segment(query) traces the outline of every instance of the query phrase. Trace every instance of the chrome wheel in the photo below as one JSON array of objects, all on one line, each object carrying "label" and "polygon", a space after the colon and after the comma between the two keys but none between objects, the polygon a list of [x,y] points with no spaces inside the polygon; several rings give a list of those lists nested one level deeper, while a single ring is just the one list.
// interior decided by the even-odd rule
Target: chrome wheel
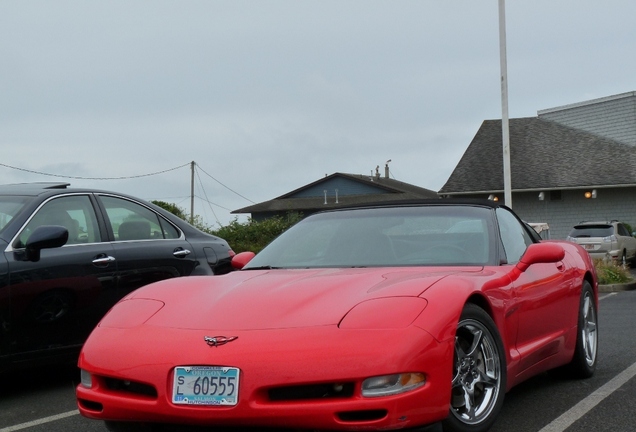
[{"label": "chrome wheel", "polygon": [[582,317],[582,325],[580,329],[581,335],[582,349],[584,353],[586,362],[589,367],[595,365],[596,360],[598,335],[597,332],[597,326],[596,311],[592,294],[589,290],[584,292],[581,311]]},{"label": "chrome wheel", "polygon": [[596,297],[589,281],[584,281],[582,285],[581,294],[579,301],[578,316],[576,339],[576,346],[572,360],[567,364],[554,370],[553,373],[570,378],[587,378],[592,377],[596,369],[598,350],[598,325],[597,316]]},{"label": "chrome wheel", "polygon": [[[504,390],[503,385],[504,379],[501,343],[496,339],[494,325],[493,330],[489,329],[482,319],[474,318],[463,318],[458,325],[455,342],[454,374],[452,384],[451,413],[462,425],[480,426],[492,422],[501,404]],[[488,318],[487,314],[479,309]]]}]

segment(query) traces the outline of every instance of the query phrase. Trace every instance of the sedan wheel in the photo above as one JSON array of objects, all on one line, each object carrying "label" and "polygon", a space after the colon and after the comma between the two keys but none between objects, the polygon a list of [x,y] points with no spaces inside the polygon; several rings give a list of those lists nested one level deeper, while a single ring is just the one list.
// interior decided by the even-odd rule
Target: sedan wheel
[{"label": "sedan wheel", "polygon": [[444,430],[459,432],[479,432],[489,430],[503,404],[506,378],[506,367],[503,355],[503,346],[496,327],[489,315],[483,309],[471,304],[467,304],[462,314],[457,329],[455,340],[455,346],[450,414],[444,423]]}]

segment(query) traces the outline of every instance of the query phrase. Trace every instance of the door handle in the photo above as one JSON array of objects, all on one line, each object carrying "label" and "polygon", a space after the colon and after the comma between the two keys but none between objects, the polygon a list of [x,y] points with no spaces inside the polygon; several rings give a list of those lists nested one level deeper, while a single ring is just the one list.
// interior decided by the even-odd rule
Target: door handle
[{"label": "door handle", "polygon": [[108,265],[116,260],[114,257],[103,254],[92,260],[93,265],[98,266],[104,267]]},{"label": "door handle", "polygon": [[177,248],[173,253],[174,256],[178,258],[182,258],[185,257],[191,253],[191,251],[187,249],[179,248]]}]

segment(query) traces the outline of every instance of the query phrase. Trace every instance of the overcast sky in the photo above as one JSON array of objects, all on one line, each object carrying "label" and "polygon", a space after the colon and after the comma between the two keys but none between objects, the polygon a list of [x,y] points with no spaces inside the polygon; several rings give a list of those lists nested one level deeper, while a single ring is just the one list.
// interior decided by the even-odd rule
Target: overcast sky
[{"label": "overcast sky", "polygon": [[[369,174],[380,164],[381,173],[388,159],[392,178],[437,191],[443,186],[483,121],[501,118],[498,0],[188,0],[170,1],[148,0],[100,1],[0,0],[0,183],[43,181],[69,181],[72,185],[124,192],[149,200],[173,202],[190,212],[190,161],[197,163],[195,212],[211,225],[232,221],[230,211],[276,197],[336,172]],[[516,0],[506,2],[509,117],[533,117],[540,110],[636,90],[636,2],[632,0]]]}]

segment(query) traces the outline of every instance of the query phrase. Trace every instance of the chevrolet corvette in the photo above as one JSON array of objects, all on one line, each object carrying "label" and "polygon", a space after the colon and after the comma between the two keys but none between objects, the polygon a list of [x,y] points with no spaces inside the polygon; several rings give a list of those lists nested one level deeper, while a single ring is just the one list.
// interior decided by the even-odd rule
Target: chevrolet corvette
[{"label": "chevrolet corvette", "polygon": [[104,421],[110,431],[217,430],[216,428],[367,431],[378,430],[441,430],[455,432],[486,432],[495,421],[508,389],[545,370],[582,379],[593,375],[597,361],[598,281],[590,256],[579,245],[563,241],[545,241],[507,207],[491,201],[444,199],[341,208],[310,215],[277,238],[257,255],[246,251],[233,257],[234,272],[222,276],[180,278],[153,283],[128,294],[106,314],[85,343],[79,358],[81,381],[75,392],[82,416]]}]

